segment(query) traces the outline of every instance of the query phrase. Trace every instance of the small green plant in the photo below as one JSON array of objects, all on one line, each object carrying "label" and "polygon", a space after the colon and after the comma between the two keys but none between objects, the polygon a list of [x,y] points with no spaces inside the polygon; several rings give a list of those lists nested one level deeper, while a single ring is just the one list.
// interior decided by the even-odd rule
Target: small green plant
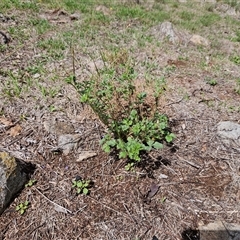
[{"label": "small green plant", "polygon": [[54,105],[50,105],[49,107],[49,111],[52,112],[56,112],[57,110],[57,109]]},{"label": "small green plant", "polygon": [[4,84],[3,89],[2,89],[5,94],[9,97],[20,97],[21,94],[23,89],[23,84],[21,80],[20,81],[21,75],[20,71],[18,74],[13,74],[12,72],[8,72],[6,73],[9,79]]},{"label": "small green plant", "polygon": [[32,187],[36,182],[36,180],[32,179],[31,178],[27,184],[25,184],[25,187]]},{"label": "small green plant", "polygon": [[78,180],[74,179],[73,181],[72,179],[72,188],[76,189],[76,193],[79,194],[84,193],[82,194],[87,195],[89,193],[90,181],[91,180],[81,180],[83,179]]},{"label": "small green plant", "polygon": [[235,37],[231,38],[231,41],[236,42],[240,42],[240,31],[236,31],[235,35],[237,35]]},{"label": "small green plant", "polygon": [[52,98],[54,98],[58,93],[59,92],[58,89],[52,88],[50,88],[41,84],[38,83],[37,85],[43,97],[47,97],[48,96]]},{"label": "small green plant", "polygon": [[[113,149],[117,149],[119,158],[127,158],[134,162],[141,160],[141,153],[145,151],[150,151],[153,149],[161,149],[163,146],[163,142],[171,143],[176,136],[170,132],[168,125],[168,120],[167,116],[158,112],[158,106],[160,97],[165,89],[165,81],[163,78],[155,79],[149,79],[138,83],[136,79],[137,75],[134,70],[133,65],[125,52],[117,52],[110,56],[104,56],[105,61],[109,60],[110,66],[105,68],[101,71],[97,69],[98,74],[90,79],[77,83],[74,77],[65,80],[74,86],[80,95],[81,102],[88,104],[98,116],[101,121],[108,127],[108,132],[101,141],[102,149],[108,153]],[[139,90],[139,85],[142,85],[141,90]],[[134,167],[129,165],[129,169]]]},{"label": "small green plant", "polygon": [[18,211],[22,216],[24,214],[26,210],[29,206],[29,202],[28,201],[24,201],[26,202],[20,203],[20,204],[16,206],[16,211]]},{"label": "small green plant", "polygon": [[209,78],[211,79],[206,79],[206,83],[212,86],[213,86],[217,85],[217,81],[214,79]]},{"label": "small green plant", "polygon": [[167,199],[166,195],[165,197],[164,195],[160,200],[161,204],[163,204]]},{"label": "small green plant", "polygon": [[238,65],[240,65],[240,56],[234,56],[229,59],[234,63]]},{"label": "small green plant", "polygon": [[128,163],[125,167],[125,169],[126,171],[130,171],[134,169],[134,162],[130,162],[132,163]]}]

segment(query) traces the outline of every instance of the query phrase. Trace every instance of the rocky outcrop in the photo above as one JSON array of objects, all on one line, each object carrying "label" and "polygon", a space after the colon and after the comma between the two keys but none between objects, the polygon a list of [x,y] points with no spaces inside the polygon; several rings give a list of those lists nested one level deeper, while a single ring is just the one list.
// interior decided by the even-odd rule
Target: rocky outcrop
[{"label": "rocky outcrop", "polygon": [[0,152],[0,216],[6,208],[11,202],[16,195],[16,194],[20,192],[29,178],[30,174],[32,174],[34,170],[34,165],[22,161],[11,156],[10,155],[9,153],[5,152]]}]

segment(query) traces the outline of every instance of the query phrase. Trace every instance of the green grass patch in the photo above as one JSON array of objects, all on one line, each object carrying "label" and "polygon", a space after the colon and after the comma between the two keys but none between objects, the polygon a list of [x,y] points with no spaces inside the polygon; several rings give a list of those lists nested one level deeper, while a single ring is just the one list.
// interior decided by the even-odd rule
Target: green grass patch
[{"label": "green grass patch", "polygon": [[48,20],[36,18],[33,18],[29,20],[29,24],[33,26],[36,30],[39,35],[40,35],[46,32],[51,29],[51,25]]},{"label": "green grass patch", "polygon": [[1,0],[0,3],[0,8],[3,12],[7,10],[13,9],[24,10],[31,10],[35,12],[38,12],[39,10],[39,5],[37,0],[26,1],[22,0]]}]

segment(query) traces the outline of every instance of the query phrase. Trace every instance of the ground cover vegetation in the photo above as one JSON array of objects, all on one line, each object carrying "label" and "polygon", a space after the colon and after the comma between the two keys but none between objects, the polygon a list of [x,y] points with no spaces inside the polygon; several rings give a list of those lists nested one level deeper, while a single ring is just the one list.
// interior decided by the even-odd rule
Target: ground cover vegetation
[{"label": "ground cover vegetation", "polygon": [[[217,219],[235,222],[239,220],[239,170],[236,163],[238,147],[225,148],[216,135],[216,125],[220,120],[240,121],[240,75],[239,66],[240,52],[239,1],[220,0],[213,3],[202,1],[187,1],[183,3],[173,0],[90,1],[64,0],[1,0],[0,5],[0,31],[7,35],[0,44],[0,150],[9,151],[15,156],[38,165],[37,169],[26,187],[3,214],[0,226],[0,238],[6,239],[189,239],[183,234],[185,230],[197,229],[197,226]],[[168,20],[183,36],[199,35],[209,40],[209,46],[169,42],[170,37],[159,38],[159,26]],[[64,135],[77,134],[77,145],[66,155],[59,146],[59,139]],[[79,155],[82,151],[94,153],[89,159],[79,160]],[[61,128],[56,127],[60,121]]]}]

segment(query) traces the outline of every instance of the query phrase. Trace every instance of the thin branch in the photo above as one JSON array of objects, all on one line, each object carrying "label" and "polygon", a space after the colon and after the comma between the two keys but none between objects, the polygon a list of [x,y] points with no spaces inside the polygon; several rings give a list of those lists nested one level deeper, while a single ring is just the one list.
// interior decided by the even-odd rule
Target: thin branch
[{"label": "thin branch", "polygon": [[71,211],[68,209],[54,202],[47,197],[42,193],[40,193],[42,192],[35,187],[34,188],[35,190],[47,200],[54,205],[60,208],[61,209],[62,209],[66,212],[70,214],[73,214],[72,211]]}]

